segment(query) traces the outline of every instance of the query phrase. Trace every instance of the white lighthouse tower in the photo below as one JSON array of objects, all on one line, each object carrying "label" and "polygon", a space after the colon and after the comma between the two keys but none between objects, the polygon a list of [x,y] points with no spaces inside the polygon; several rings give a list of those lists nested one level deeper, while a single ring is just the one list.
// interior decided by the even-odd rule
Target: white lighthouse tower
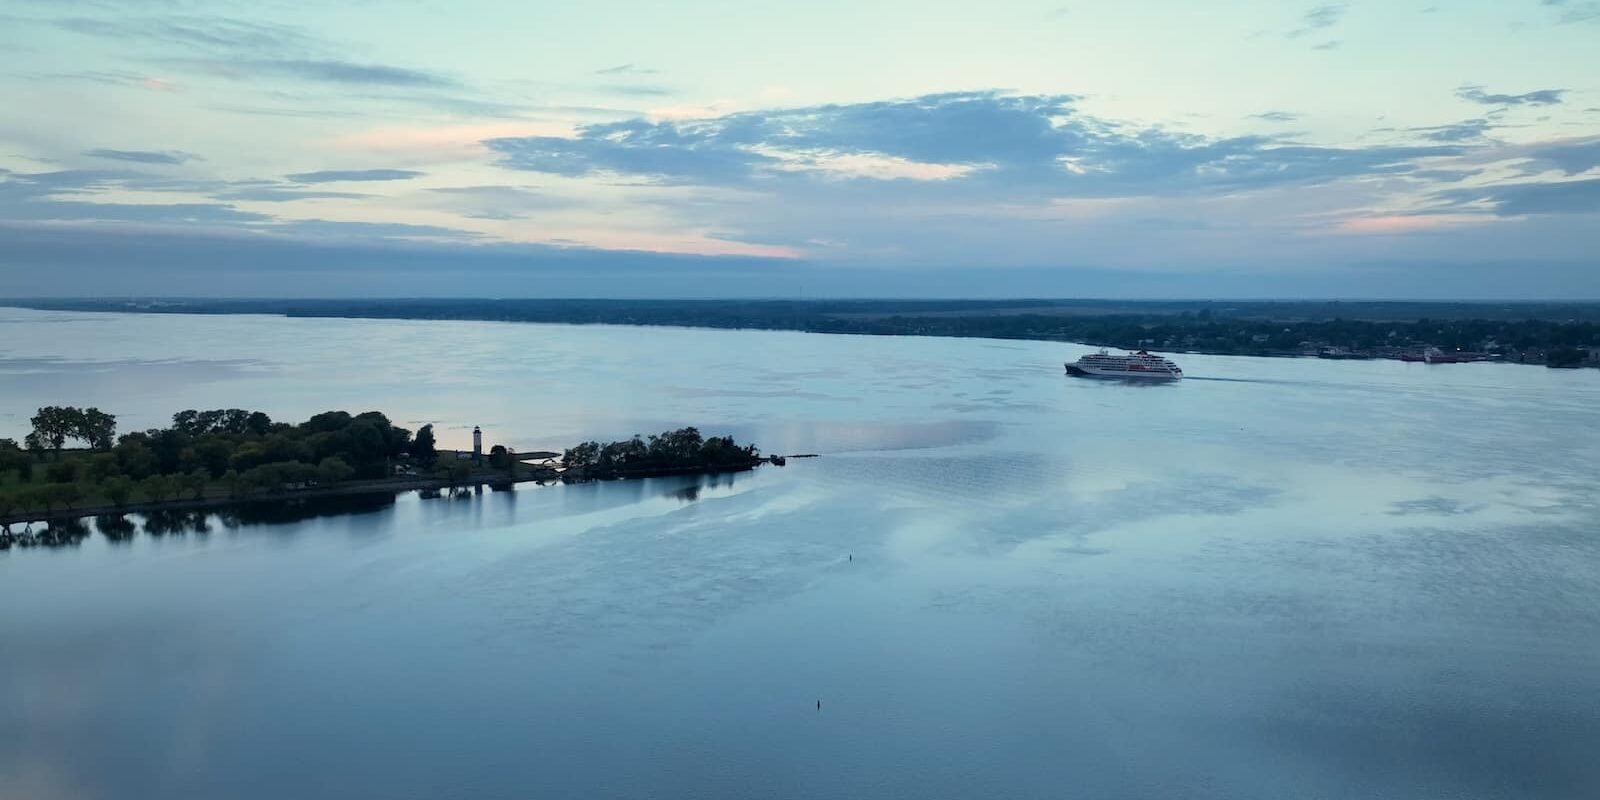
[{"label": "white lighthouse tower", "polygon": [[482,445],[482,435],[481,428],[475,426],[473,433],[473,460],[474,464],[481,465],[483,452]]}]

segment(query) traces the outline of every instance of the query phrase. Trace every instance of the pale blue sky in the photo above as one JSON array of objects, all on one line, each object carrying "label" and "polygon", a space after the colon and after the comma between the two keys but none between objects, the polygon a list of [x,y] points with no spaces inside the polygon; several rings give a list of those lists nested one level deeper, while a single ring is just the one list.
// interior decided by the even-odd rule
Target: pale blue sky
[{"label": "pale blue sky", "polygon": [[0,295],[129,294],[715,295],[720,294],[1600,297],[1600,3],[1593,0],[1381,3],[1010,2],[614,3],[0,0],[0,249]]}]

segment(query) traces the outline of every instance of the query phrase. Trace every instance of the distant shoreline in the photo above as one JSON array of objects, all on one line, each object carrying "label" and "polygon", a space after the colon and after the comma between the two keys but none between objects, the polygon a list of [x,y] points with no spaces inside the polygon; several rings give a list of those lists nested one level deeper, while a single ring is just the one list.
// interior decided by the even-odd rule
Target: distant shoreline
[{"label": "distant shoreline", "polygon": [[0,306],[39,310],[118,313],[217,315],[256,314],[296,318],[503,322],[805,332],[812,333],[1040,341],[1172,353],[1283,358],[1313,357],[1402,360],[1433,347],[1446,353],[1482,353],[1484,361],[1565,367],[1600,367],[1600,302],[1257,301],[969,300],[739,300],[353,299],[347,300],[39,299],[0,301]]}]

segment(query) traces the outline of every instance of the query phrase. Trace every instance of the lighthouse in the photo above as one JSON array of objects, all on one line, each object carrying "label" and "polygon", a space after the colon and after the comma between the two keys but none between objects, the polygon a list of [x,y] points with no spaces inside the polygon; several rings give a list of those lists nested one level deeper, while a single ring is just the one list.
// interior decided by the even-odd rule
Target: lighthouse
[{"label": "lighthouse", "polygon": [[473,433],[473,453],[472,458],[475,465],[481,465],[483,452],[482,443],[482,435],[481,428],[475,426]]}]

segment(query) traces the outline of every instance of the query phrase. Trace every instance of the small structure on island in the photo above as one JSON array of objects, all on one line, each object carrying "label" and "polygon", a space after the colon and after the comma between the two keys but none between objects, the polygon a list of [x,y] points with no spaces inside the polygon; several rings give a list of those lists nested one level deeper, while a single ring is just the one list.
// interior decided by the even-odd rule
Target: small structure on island
[{"label": "small structure on island", "polygon": [[475,466],[481,466],[483,461],[482,434],[481,428],[475,426],[473,433],[473,443],[472,460]]}]

